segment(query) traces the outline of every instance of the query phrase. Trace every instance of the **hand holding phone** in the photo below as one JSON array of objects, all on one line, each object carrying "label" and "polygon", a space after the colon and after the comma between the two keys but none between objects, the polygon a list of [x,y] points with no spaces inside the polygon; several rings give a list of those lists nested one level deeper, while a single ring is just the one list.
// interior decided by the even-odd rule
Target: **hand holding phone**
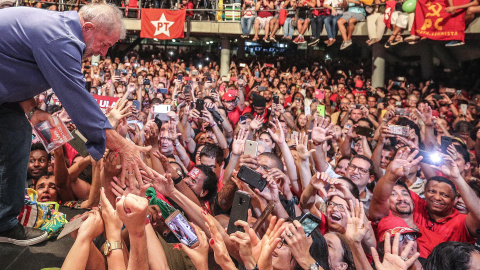
[{"label": "hand holding phone", "polygon": [[197,235],[196,235],[194,230],[185,217],[181,214],[179,210],[174,211],[165,221],[167,225],[179,241],[191,248],[195,247],[199,244]]},{"label": "hand holding phone", "polygon": [[247,193],[243,191],[236,191],[233,201],[231,210],[230,217],[227,229],[227,234],[231,234],[237,231],[245,232],[242,226],[236,226],[234,223],[239,220],[247,221],[248,215],[248,210],[250,207],[251,196]]},{"label": "hand holding phone", "polygon": [[250,185],[254,188],[256,188],[260,191],[263,191],[266,186],[267,182],[265,178],[259,173],[248,167],[244,165],[242,165],[237,175],[237,179],[238,178],[242,181]]}]

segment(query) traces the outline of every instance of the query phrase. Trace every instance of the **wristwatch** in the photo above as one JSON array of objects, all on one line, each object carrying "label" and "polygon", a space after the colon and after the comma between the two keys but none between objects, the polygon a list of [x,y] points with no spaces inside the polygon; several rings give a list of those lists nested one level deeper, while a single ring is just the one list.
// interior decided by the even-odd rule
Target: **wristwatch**
[{"label": "wristwatch", "polygon": [[35,107],[28,113],[28,120],[32,120],[31,119],[33,115],[38,109],[39,108]]},{"label": "wristwatch", "polygon": [[107,239],[104,245],[104,255],[107,256],[111,253],[112,250],[120,249],[124,249],[123,248],[122,242],[109,242]]},{"label": "wristwatch", "polygon": [[309,268],[309,270],[318,270],[319,269],[319,265],[316,261],[315,263],[312,263]]}]

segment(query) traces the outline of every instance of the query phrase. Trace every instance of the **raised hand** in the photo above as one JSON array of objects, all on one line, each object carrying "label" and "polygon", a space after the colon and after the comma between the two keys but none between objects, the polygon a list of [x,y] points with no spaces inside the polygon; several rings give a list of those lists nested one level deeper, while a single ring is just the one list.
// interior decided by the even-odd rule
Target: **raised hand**
[{"label": "raised hand", "polygon": [[176,141],[178,137],[182,135],[181,133],[177,133],[177,130],[176,125],[174,121],[169,121],[168,124],[168,136],[172,142],[174,142]]},{"label": "raised hand", "polygon": [[313,175],[310,181],[310,185],[312,185],[317,191],[319,196],[323,198],[325,198],[327,197],[327,193],[326,189],[327,183],[328,185],[330,181],[330,177],[327,173],[323,172],[318,172],[314,175]]},{"label": "raised hand", "polygon": [[128,230],[129,234],[138,235],[144,233],[146,216],[147,211],[148,203],[147,199],[131,194],[126,195],[128,196],[123,196],[118,200],[116,204],[117,214]]},{"label": "raised hand", "polygon": [[242,155],[244,151],[245,142],[248,137],[249,132],[244,129],[246,128],[241,128],[238,133],[234,138],[234,140],[232,144],[232,154],[235,155]]},{"label": "raised hand", "polygon": [[275,119],[274,122],[271,122],[273,129],[269,128],[267,130],[271,136],[274,141],[278,144],[285,143],[285,137],[283,131],[282,127],[281,129],[280,121],[277,119]]},{"label": "raised hand", "polygon": [[102,215],[105,227],[106,238],[111,242],[121,242],[121,232],[123,224],[118,215],[116,211],[113,207],[110,202],[107,198],[105,194],[105,190],[102,186],[100,197],[101,198],[102,210],[101,215]]},{"label": "raised hand", "polygon": [[214,217],[204,211],[202,213],[203,218],[208,226],[211,233],[211,238],[209,242],[210,246],[214,252],[214,256],[216,263],[220,265],[224,269],[236,269],[234,264],[230,257],[229,253],[223,240],[222,234],[218,231],[214,221]]},{"label": "raised hand", "polygon": [[296,149],[300,159],[303,161],[304,161],[308,160],[312,153],[316,151],[315,149],[308,150],[308,137],[306,133],[302,132],[303,133],[299,133],[299,137],[297,138],[296,139]]},{"label": "raised hand", "polygon": [[114,129],[117,127],[120,120],[133,114],[132,110],[133,106],[126,106],[126,105],[128,101],[127,99],[123,100],[120,99],[110,111],[107,115],[107,117],[110,123]]},{"label": "raised hand", "polygon": [[433,125],[432,109],[431,108],[427,103],[421,103],[418,105],[418,109],[416,109],[416,111],[421,120],[423,121],[425,125],[429,126]]},{"label": "raised hand", "polygon": [[244,265],[247,269],[252,269],[256,267],[256,262],[253,256],[252,249],[252,241],[249,234],[251,233],[256,234],[250,227],[247,222],[241,220],[237,220],[234,224],[237,226],[242,226],[245,232],[238,231],[234,233],[230,234],[229,238],[238,245],[239,254],[242,261]]},{"label": "raised hand", "polygon": [[[112,187],[112,193],[116,196],[118,197],[125,196],[131,193],[138,196],[145,197],[146,190],[152,186],[149,184],[144,184],[142,180],[139,181],[135,180],[134,184],[129,181],[130,176],[126,178],[125,188],[123,188],[122,189],[120,180],[116,177],[115,178],[115,175],[110,183]],[[132,173],[131,177],[135,177]],[[142,183],[139,186],[138,183]]]},{"label": "raised hand", "polygon": [[257,130],[261,127],[263,123],[263,119],[262,117],[257,115],[250,123],[249,127],[253,130]]},{"label": "raised hand", "polygon": [[158,125],[153,121],[155,120],[149,120],[145,125],[143,130],[142,131],[144,135],[145,142],[145,146],[146,146],[150,145],[159,147],[158,146],[159,139],[158,138],[159,132]]},{"label": "raised hand", "polygon": [[89,210],[88,216],[84,222],[82,224],[78,231],[77,238],[78,239],[85,239],[89,241],[92,241],[99,235],[104,231],[103,219],[102,218],[99,210],[98,209],[94,209],[90,211]]},{"label": "raised hand", "polygon": [[327,120],[328,119],[322,118],[318,118],[320,119],[314,121],[314,126],[311,132],[311,136],[312,140],[315,144],[320,144],[333,138],[331,130],[333,126],[334,125]]},{"label": "raised hand", "polygon": [[149,183],[153,186],[156,191],[164,195],[165,196],[169,197],[175,189],[173,181],[171,177],[171,174],[167,173],[164,178],[164,176],[155,171],[153,171],[153,177],[151,177],[146,173],[142,172],[142,175],[144,183]]},{"label": "raised hand", "polygon": [[349,203],[351,211],[345,211],[347,218],[347,223],[345,235],[349,241],[360,243],[363,239],[367,233],[369,224],[364,223],[366,219],[363,203],[358,201],[358,199],[353,203],[350,199]]},{"label": "raised hand", "polygon": [[[380,258],[378,253],[374,247],[371,247],[372,256],[377,270],[407,270],[413,265],[420,255],[417,251],[413,256],[409,258],[408,255],[414,243],[413,241],[410,241],[399,256],[399,242],[400,234],[396,234],[392,245],[390,239],[391,238],[390,233],[387,233],[385,238],[384,245],[384,249],[385,251],[384,255],[383,262],[380,262]],[[403,258],[407,258],[409,260],[404,260]]]},{"label": "raised hand", "polygon": [[457,165],[450,155],[446,155],[440,153],[440,154],[442,158],[443,159],[441,164],[437,166],[433,165],[430,165],[431,167],[440,171],[447,177],[452,180],[455,180],[461,177],[459,169]]},{"label": "raised hand", "polygon": [[415,158],[419,151],[417,149],[412,153],[410,148],[406,148],[399,150],[393,160],[388,164],[387,171],[392,173],[399,178],[399,177],[403,177],[409,174],[411,168],[416,165],[422,160],[422,156]]},{"label": "raised hand", "polygon": [[181,248],[187,255],[191,260],[194,265],[197,269],[204,270],[208,269],[208,252],[209,250],[208,239],[204,231],[194,224],[190,223],[196,234],[198,239],[199,245],[194,248],[189,248],[186,244],[181,243]]}]

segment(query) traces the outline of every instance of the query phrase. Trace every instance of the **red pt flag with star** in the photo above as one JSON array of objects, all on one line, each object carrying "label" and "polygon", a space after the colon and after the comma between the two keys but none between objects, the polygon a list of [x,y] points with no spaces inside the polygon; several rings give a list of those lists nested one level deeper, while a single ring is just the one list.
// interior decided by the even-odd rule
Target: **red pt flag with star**
[{"label": "red pt flag with star", "polygon": [[155,38],[163,40],[167,40],[177,38],[184,38],[184,26],[186,14],[186,10],[178,10],[156,9],[142,9],[141,16],[141,29],[140,38]]}]

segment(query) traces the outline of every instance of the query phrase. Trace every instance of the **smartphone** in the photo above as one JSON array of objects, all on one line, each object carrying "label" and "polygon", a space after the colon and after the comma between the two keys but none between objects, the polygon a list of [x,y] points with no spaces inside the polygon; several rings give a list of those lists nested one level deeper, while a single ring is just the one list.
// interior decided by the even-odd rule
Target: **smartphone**
[{"label": "smartphone", "polygon": [[356,134],[368,137],[374,137],[374,134],[375,130],[367,127],[357,126],[355,129]]},{"label": "smartphone", "polygon": [[247,120],[247,116],[243,115],[241,116],[240,117],[239,122],[243,122]]},{"label": "smartphone", "polygon": [[211,77],[207,77],[207,82],[211,83],[212,82],[212,78]]},{"label": "smartphone", "polygon": [[397,77],[397,81],[402,82],[406,81],[405,80],[405,77]]},{"label": "smartphone", "polygon": [[195,109],[200,112],[204,109],[204,100],[202,99],[197,99],[195,103]]},{"label": "smartphone", "polygon": [[361,109],[362,105],[360,104],[355,104],[355,109]]},{"label": "smartphone", "polygon": [[168,89],[166,88],[159,88],[157,91],[157,93],[167,94],[168,93]]},{"label": "smartphone", "polygon": [[461,104],[460,107],[461,110],[464,115],[468,114],[467,113],[468,105],[466,104]]},{"label": "smartphone", "polygon": [[181,74],[180,73],[177,77],[177,78],[179,81],[183,81],[183,75]]},{"label": "smartphone", "polygon": [[190,248],[194,248],[199,244],[197,235],[196,235],[194,230],[189,223],[185,217],[181,214],[179,210],[175,210],[165,221],[165,222],[170,229],[180,242],[186,245]]},{"label": "smartphone", "polygon": [[135,107],[138,112],[140,109],[140,101],[136,100],[133,100],[132,103]]},{"label": "smartphone", "polygon": [[325,105],[317,105],[317,112],[323,117],[325,117]]},{"label": "smartphone", "polygon": [[299,221],[302,225],[302,227],[307,237],[321,224],[321,218],[318,217],[310,213],[306,213],[301,217]]},{"label": "smartphone", "polygon": [[273,101],[275,104],[279,104],[280,103],[279,98],[279,96],[278,95],[274,95],[273,97]]},{"label": "smartphone", "polygon": [[128,74],[128,70],[126,69],[122,69],[121,71],[122,75],[126,76]]},{"label": "smartphone", "polygon": [[396,101],[395,104],[395,106],[399,107],[403,105],[402,104],[400,101]]},{"label": "smartphone", "polygon": [[395,111],[395,115],[403,116],[407,116],[410,115],[411,111],[407,109],[403,108],[396,108]]},{"label": "smartphone", "polygon": [[230,81],[235,82],[239,79],[236,77],[232,77],[231,76]]},{"label": "smartphone", "polygon": [[441,152],[445,154],[447,154],[447,151],[448,145],[449,147],[452,143],[452,138],[447,136],[442,136],[441,139]]},{"label": "smartphone", "polygon": [[115,69],[114,73],[116,77],[117,76],[120,76],[121,75],[121,71],[119,69]]},{"label": "smartphone", "polygon": [[388,127],[390,132],[397,135],[402,136],[408,137],[410,129],[411,128],[407,126],[393,125],[389,125]]},{"label": "smartphone", "polygon": [[315,91],[316,95],[316,99],[320,100],[324,100],[325,98],[325,91],[317,89]]},{"label": "smartphone", "polygon": [[267,184],[267,182],[265,178],[263,178],[261,174],[248,167],[244,165],[242,165],[239,170],[237,177],[242,181],[248,184],[254,188],[256,188],[261,191],[263,191]]},{"label": "smartphone", "polygon": [[259,227],[260,228],[265,222],[273,210],[275,206],[275,203],[272,201],[270,201],[252,227],[252,228],[256,233]]},{"label": "smartphone", "polygon": [[401,86],[402,83],[400,82],[395,81],[393,84],[395,86]]},{"label": "smartphone", "polygon": [[199,75],[198,74],[198,70],[193,70],[191,74],[193,76]]},{"label": "smartphone", "polygon": [[443,96],[441,95],[433,95],[433,98],[437,100],[439,100],[443,99]]},{"label": "smartphone", "polygon": [[454,94],[456,90],[453,88],[447,88],[445,89],[446,93]]},{"label": "smartphone", "polygon": [[419,152],[415,158],[417,158],[420,156],[424,157],[423,158],[420,162],[432,165],[438,165],[442,164],[442,159],[438,152],[428,152],[423,150],[419,150]]},{"label": "smartphone", "polygon": [[239,67],[246,67],[246,64],[245,63],[241,63],[240,62]]},{"label": "smartphone", "polygon": [[462,94],[462,90],[458,90],[456,91],[457,95],[461,95]]},{"label": "smartphone", "polygon": [[273,64],[265,64],[266,67],[273,67]]},{"label": "smartphone", "polygon": [[248,210],[250,207],[251,196],[247,193],[239,190],[240,191],[236,191],[234,196],[231,210],[230,217],[227,229],[227,234],[231,234],[238,231],[244,232],[243,226],[236,226],[234,223],[239,220],[247,221],[248,215]]},{"label": "smartphone", "polygon": [[143,85],[150,85],[150,81],[148,78],[146,79],[143,80]]},{"label": "smartphone", "polygon": [[266,91],[268,88],[265,86],[258,86],[258,91],[262,92],[260,91]]},{"label": "smartphone", "polygon": [[306,106],[304,109],[305,116],[306,115],[311,115],[311,110],[310,106]]},{"label": "smartphone", "polygon": [[184,90],[185,95],[186,95],[190,94],[191,88],[191,86],[189,85],[185,85]]},{"label": "smartphone", "polygon": [[249,140],[246,140],[245,142],[244,151],[244,155],[257,156],[258,146],[258,142]]}]

